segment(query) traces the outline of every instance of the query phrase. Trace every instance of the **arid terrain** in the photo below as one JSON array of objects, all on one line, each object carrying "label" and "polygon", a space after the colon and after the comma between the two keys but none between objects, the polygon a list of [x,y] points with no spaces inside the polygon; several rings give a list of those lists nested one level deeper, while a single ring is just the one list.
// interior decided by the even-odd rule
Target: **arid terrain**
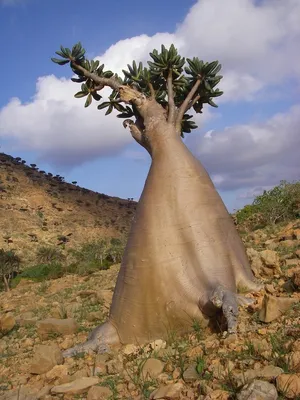
[{"label": "arid terrain", "polygon": [[[91,273],[75,274],[67,273],[56,279],[21,279],[13,285],[10,292],[0,292],[0,400],[101,399],[125,399],[138,400],[147,399],[224,400],[228,399],[253,400],[300,399],[300,220],[295,220],[254,230],[240,229],[255,276],[265,285],[259,293],[242,294],[255,300],[252,305],[241,307],[237,335],[225,335],[222,318],[218,319],[220,329],[214,332],[191,320],[191,333],[180,337],[170,331],[168,340],[158,340],[145,346],[128,345],[103,354],[79,354],[71,358],[63,359],[61,351],[86,340],[89,331],[107,318],[119,266],[118,262],[104,270],[96,270]],[[35,257],[40,246],[58,247],[67,256],[68,250],[102,238],[118,238],[126,235],[137,203],[99,194],[56,180],[5,155],[0,155],[0,221],[1,227],[0,248],[15,250],[22,260],[22,269],[36,264]]]}]

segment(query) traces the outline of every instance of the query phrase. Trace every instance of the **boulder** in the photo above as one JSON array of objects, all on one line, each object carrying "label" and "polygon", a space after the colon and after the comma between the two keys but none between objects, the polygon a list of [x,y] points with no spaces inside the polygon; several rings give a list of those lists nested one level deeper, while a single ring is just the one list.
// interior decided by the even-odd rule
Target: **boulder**
[{"label": "boulder", "polygon": [[298,301],[297,299],[285,297],[276,297],[269,295],[265,295],[263,300],[262,309],[260,310],[259,317],[260,321],[265,322],[270,322],[280,317],[287,311],[288,311],[293,304]]},{"label": "boulder", "polygon": [[43,339],[45,339],[54,334],[63,335],[68,335],[73,334],[77,331],[78,327],[78,325],[74,319],[70,318],[66,319],[61,319],[49,318],[38,322],[37,327],[37,331],[39,336]]},{"label": "boulder", "polygon": [[63,363],[63,357],[61,352],[59,348],[55,343],[50,345],[40,345],[36,346],[34,355],[30,365],[29,372],[33,374],[41,374],[45,373],[49,371],[56,365]]}]

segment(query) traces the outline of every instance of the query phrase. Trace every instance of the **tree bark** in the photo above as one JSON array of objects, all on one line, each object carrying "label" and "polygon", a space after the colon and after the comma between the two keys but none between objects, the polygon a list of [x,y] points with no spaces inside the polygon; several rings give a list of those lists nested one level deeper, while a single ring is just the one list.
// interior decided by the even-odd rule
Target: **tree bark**
[{"label": "tree bark", "polygon": [[[254,280],[242,242],[238,234],[233,221],[205,169],[188,149],[177,134],[175,126],[167,123],[152,123],[152,130],[146,130],[147,148],[152,158],[151,167],[137,208],[124,254],[114,293],[108,322],[96,329],[92,334],[89,341],[79,349],[98,348],[103,344],[120,343],[136,343],[140,344],[159,338],[166,338],[170,332],[184,333],[192,329],[193,320],[197,319],[206,323],[222,307],[230,329],[235,330],[237,315],[237,306],[236,295],[238,284],[250,290],[259,289]],[[66,351],[65,355],[70,355],[72,351]]]},{"label": "tree bark", "polygon": [[243,244],[229,214],[204,167],[191,153],[179,137],[174,134],[153,150],[151,167],[139,202],[122,263],[115,290],[110,315],[110,320],[116,328],[122,343],[130,343],[134,340],[140,343],[160,337],[166,337],[167,329],[179,331],[187,331],[191,328],[193,319],[206,319],[215,313],[217,309],[210,300],[210,295],[217,287],[222,286],[235,294],[238,285],[254,289],[253,276],[248,262]]}]

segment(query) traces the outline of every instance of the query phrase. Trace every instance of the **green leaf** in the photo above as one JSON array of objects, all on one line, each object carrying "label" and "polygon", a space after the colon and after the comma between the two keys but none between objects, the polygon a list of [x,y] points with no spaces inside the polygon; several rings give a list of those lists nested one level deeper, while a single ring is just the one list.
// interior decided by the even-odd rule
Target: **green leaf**
[{"label": "green leaf", "polygon": [[218,108],[218,104],[217,106],[211,99],[208,99],[208,104],[212,106],[213,107]]},{"label": "green leaf", "polygon": [[210,85],[206,79],[204,79],[204,86],[206,90],[210,92],[212,89]]},{"label": "green leaf", "polygon": [[218,66],[218,61],[214,61],[208,64],[208,65],[204,67],[204,72],[207,76],[208,75]]},{"label": "green leaf", "polygon": [[105,114],[105,115],[109,115],[112,111],[113,110],[113,106],[114,105],[110,104]]},{"label": "green leaf", "polygon": [[74,96],[76,98],[81,98],[87,96],[88,92],[81,91],[77,92]]},{"label": "green leaf", "polygon": [[103,73],[103,77],[108,78],[110,78],[115,74],[111,71],[106,71]]},{"label": "green leaf", "polygon": [[64,53],[60,51],[56,51],[55,53],[61,57],[64,58],[69,58],[67,57],[66,57]]},{"label": "green leaf", "polygon": [[64,65],[70,62],[70,60],[62,60],[55,58],[51,58],[51,60],[55,63],[59,64],[60,65]]},{"label": "green leaf", "polygon": [[86,100],[84,107],[88,107],[92,102],[92,96],[90,92]]},{"label": "green leaf", "polygon": [[102,96],[97,93],[97,92],[93,92],[91,93],[93,97],[96,101],[100,101],[102,97]]},{"label": "green leaf", "polygon": [[100,106],[99,104],[97,108],[100,110],[101,109],[103,109],[107,107],[112,103],[109,102],[104,102],[100,104]]},{"label": "green leaf", "polygon": [[61,45],[60,47],[61,51],[67,59],[68,58],[71,56],[71,52],[70,49],[66,48],[65,48]]},{"label": "green leaf", "polygon": [[79,83],[86,81],[88,79],[85,77],[82,77],[78,78],[72,78],[70,79],[74,82]]}]

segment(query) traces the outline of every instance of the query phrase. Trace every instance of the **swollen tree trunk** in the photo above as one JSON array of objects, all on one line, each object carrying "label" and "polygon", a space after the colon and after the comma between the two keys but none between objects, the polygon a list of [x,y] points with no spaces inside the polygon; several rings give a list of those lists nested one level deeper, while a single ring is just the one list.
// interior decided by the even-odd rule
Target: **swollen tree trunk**
[{"label": "swollen tree trunk", "polygon": [[251,271],[242,242],[231,218],[205,169],[188,149],[177,134],[175,126],[162,122],[152,124],[142,141],[138,140],[151,154],[152,164],[138,205],[119,273],[113,298],[108,321],[93,332],[88,342],[65,352],[65,356],[87,349],[101,349],[102,345],[118,343],[141,343],[160,338],[166,338],[170,331],[184,333],[190,330],[195,319],[206,322],[221,308],[228,322],[229,331],[234,331],[236,326],[237,310],[236,292],[239,285],[250,290],[258,289]]},{"label": "swollen tree trunk", "polygon": [[212,293],[220,286],[235,294],[238,285],[254,290],[253,276],[250,269],[243,245],[232,220],[205,169],[194,157],[181,140],[175,136],[153,153],[152,163],[136,213],[118,278],[110,314],[110,320],[116,328],[122,343],[130,343],[134,339],[140,343],[160,337],[166,337],[167,330],[186,331],[191,328],[193,319],[201,320],[215,314],[216,308],[210,300]]}]

